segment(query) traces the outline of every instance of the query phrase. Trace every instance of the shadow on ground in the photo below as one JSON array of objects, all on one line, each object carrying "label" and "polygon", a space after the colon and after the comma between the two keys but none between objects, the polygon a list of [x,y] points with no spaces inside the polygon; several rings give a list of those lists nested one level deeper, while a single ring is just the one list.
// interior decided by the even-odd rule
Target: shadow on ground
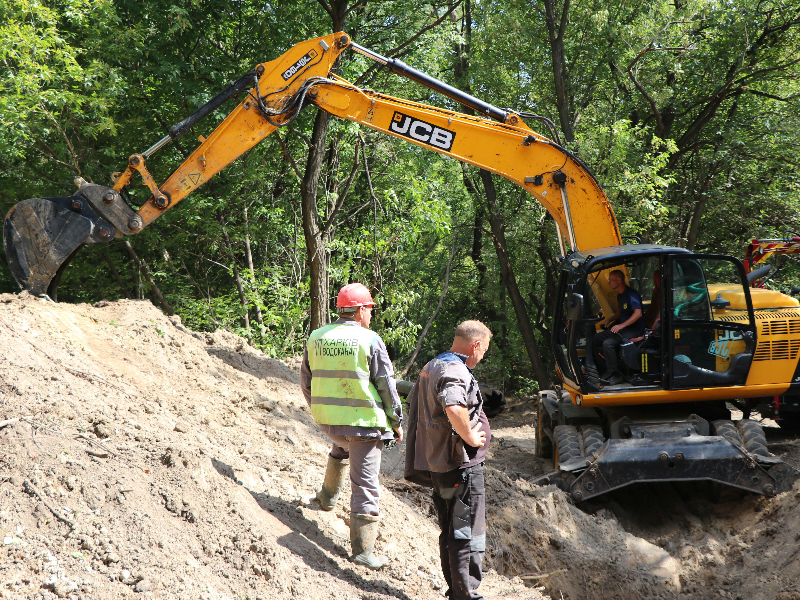
[{"label": "shadow on ground", "polygon": [[[348,553],[346,548],[330,539],[318,526],[315,522],[307,520],[297,509],[296,504],[288,502],[278,497],[248,489],[248,491],[262,509],[269,512],[293,532],[277,539],[278,544],[295,554],[309,567],[321,573],[328,573],[356,587],[366,594],[382,594],[403,600],[412,600],[405,592],[392,586],[385,580],[372,581],[364,578],[351,568],[341,569],[332,556],[346,557]],[[242,485],[231,466],[212,457],[211,462],[215,470],[222,476]],[[342,540],[343,544],[349,544],[349,540]]]}]

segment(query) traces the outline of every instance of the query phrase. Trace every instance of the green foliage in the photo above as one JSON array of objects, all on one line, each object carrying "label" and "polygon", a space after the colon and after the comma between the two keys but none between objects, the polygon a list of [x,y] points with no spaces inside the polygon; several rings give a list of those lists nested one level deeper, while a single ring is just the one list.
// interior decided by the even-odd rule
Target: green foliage
[{"label": "green foliage", "polygon": [[[575,137],[564,143],[591,168],[607,192],[624,235],[740,256],[751,237],[779,237],[800,227],[798,141],[798,16],[789,0],[714,2],[651,0],[643,4],[594,0],[570,4],[563,42],[568,120]],[[143,151],[237,76],[276,57],[297,42],[331,32],[332,20],[319,2],[99,0],[0,0],[0,209],[26,198],[69,195],[76,175],[107,186],[131,153]],[[361,280],[376,292],[378,304],[372,326],[384,337],[397,367],[403,369],[442,294],[445,266],[454,249],[447,293],[408,375],[450,344],[454,327],[465,318],[482,318],[496,334],[479,375],[509,390],[533,395],[536,386],[486,221],[485,201],[466,190],[461,164],[344,121],[332,120],[328,134],[317,208],[321,226],[343,194],[348,193],[326,241],[331,301],[342,284]],[[272,356],[302,353],[309,326],[310,302],[309,267],[300,206],[300,181],[273,135],[130,241],[169,303],[190,328],[211,331],[222,326],[248,338]],[[442,20],[450,6],[416,1],[350,3],[345,28],[357,42],[402,60],[496,105],[535,112],[553,120],[563,133],[545,17],[545,1],[465,2]],[[559,253],[554,226],[540,206],[509,182],[495,177],[510,261],[542,352],[548,360],[554,257]],[[83,249],[64,274],[59,299],[86,302],[130,296],[152,298],[152,291],[119,242]],[[379,68],[359,54],[345,53],[338,67],[339,76],[393,96],[456,109],[456,102]],[[155,180],[162,182],[233,107],[233,101],[147,161]],[[301,172],[305,167],[316,110],[310,107],[280,136]],[[799,282],[800,269],[788,258],[774,285],[784,288]],[[129,187],[135,207],[150,195],[137,181]],[[7,269],[0,269],[0,292],[17,290]],[[349,192],[344,187],[355,160],[359,162]],[[470,166],[465,172],[480,189],[478,173]],[[355,155],[359,133],[366,144]],[[549,136],[536,120],[528,124]]]},{"label": "green foliage", "polygon": [[643,126],[632,127],[629,121],[621,120],[604,127],[599,126],[592,129],[591,134],[579,132],[576,143],[580,148],[581,156],[603,175],[605,192],[616,208],[620,229],[630,236],[663,228],[670,212],[664,201],[669,186],[675,183],[675,175],[667,170],[669,159],[677,150],[674,140],[663,140],[654,136]]}]

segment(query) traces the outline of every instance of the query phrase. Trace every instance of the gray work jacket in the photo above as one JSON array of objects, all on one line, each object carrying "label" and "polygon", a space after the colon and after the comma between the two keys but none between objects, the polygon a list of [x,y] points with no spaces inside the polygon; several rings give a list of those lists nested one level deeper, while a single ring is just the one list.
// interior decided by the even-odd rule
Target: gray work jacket
[{"label": "gray work jacket", "polygon": [[[381,398],[384,407],[392,407],[387,413],[392,429],[399,427],[403,416],[402,411],[402,404],[396,389],[393,366],[383,342],[377,334],[372,345],[369,360],[370,379]],[[378,437],[391,440],[393,436],[393,432],[386,432],[376,427],[362,427],[347,425],[319,425],[320,429],[329,435]],[[301,388],[307,402],[311,407],[311,381],[313,376],[308,359],[308,353],[306,349],[301,366],[300,378],[301,382]],[[334,323],[360,327],[359,323],[347,317],[341,317]]]},{"label": "gray work jacket", "polygon": [[466,407],[469,412],[471,429],[480,420],[483,407],[483,401],[478,384],[465,362],[466,356],[448,351],[431,360],[422,370],[409,396],[408,427],[406,446],[405,478],[415,483],[432,486],[430,472],[443,473],[469,465],[477,449],[466,447],[462,439],[453,429],[445,410],[447,406],[458,405]]}]

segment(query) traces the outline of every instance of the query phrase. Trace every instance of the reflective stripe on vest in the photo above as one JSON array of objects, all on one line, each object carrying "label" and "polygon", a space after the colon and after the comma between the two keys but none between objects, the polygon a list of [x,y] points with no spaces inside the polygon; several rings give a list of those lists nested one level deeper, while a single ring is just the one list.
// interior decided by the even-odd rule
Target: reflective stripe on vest
[{"label": "reflective stripe on vest", "polygon": [[377,335],[373,331],[359,326],[340,324],[331,324],[314,331],[309,338],[307,346],[309,365],[312,373],[311,388],[311,415],[318,424],[335,425],[346,425],[390,429],[380,396],[370,380],[369,371],[369,361],[372,343]]}]

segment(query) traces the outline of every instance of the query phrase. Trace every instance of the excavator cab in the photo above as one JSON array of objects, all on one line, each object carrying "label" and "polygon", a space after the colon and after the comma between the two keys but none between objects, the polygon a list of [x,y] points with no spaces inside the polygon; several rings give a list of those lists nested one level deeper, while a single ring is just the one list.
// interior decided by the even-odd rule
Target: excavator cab
[{"label": "excavator cab", "polygon": [[[613,394],[619,403],[637,403],[636,397],[646,393],[651,398],[653,390],[691,390],[745,385],[753,359],[757,333],[747,277],[742,263],[733,257],[693,254],[681,248],[637,244],[573,253],[565,260],[560,282],[553,341],[557,368],[566,386],[580,391],[583,397]],[[616,362],[622,382],[611,385],[601,379],[597,365],[603,351],[596,342],[601,330],[598,323],[617,311],[616,294],[608,285],[609,274],[616,269],[624,273],[626,284],[642,296],[644,332],[621,344]]]},{"label": "excavator cab", "polygon": [[[562,387],[539,392],[536,455],[554,459],[556,471],[546,476],[580,501],[638,482],[709,481],[757,493],[771,495],[789,489],[798,476],[793,469],[769,453],[761,425],[746,418],[734,421],[727,401],[754,394],[752,379],[761,377],[767,349],[773,352],[774,341],[757,343],[757,335],[766,333],[769,311],[754,312],[748,278],[741,261],[729,256],[694,254],[684,249],[654,245],[635,244],[570,253],[563,262],[554,319],[553,350]],[[640,293],[648,326],[643,333],[618,346],[621,381],[610,383],[599,376],[596,361],[603,346],[594,342],[607,315],[617,314],[617,294],[609,287],[608,276],[614,269],[623,272],[626,284]]]}]

